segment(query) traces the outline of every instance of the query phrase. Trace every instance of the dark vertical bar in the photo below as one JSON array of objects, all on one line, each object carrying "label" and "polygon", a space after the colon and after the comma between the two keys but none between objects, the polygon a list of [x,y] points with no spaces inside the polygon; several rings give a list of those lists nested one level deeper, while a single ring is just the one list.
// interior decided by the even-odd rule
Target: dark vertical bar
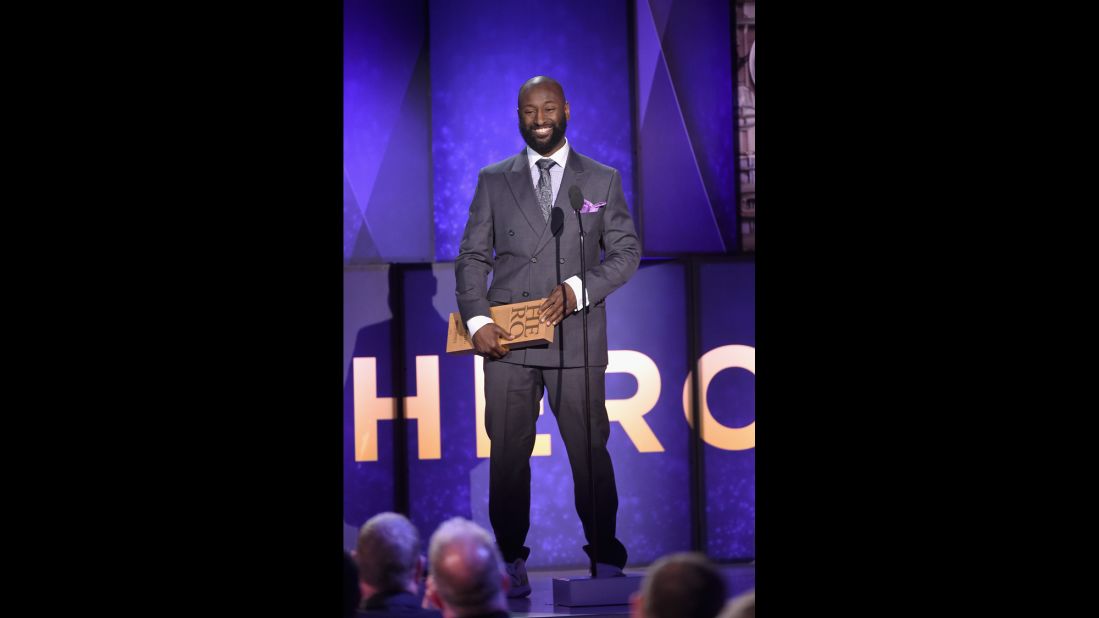
[{"label": "dark vertical bar", "polygon": [[[349,257],[344,255],[343,250],[344,215],[342,209],[331,208],[331,215],[335,224],[338,216],[339,225],[333,225],[333,236],[330,242],[334,253],[338,252],[341,266],[340,275],[340,287],[341,293],[339,299],[339,307],[334,309],[339,317],[340,331],[333,330],[333,342],[339,341],[336,337],[337,331],[342,338],[346,318],[343,299],[347,292],[345,288],[346,283],[346,268],[350,261]],[[333,51],[334,59],[339,57],[339,62],[331,62],[333,71],[332,80],[339,79],[338,103],[339,107],[335,107],[338,101],[333,101],[334,109],[343,109],[345,84],[343,73],[343,67],[346,60],[346,34],[344,25],[347,18],[345,10],[341,4],[339,18],[336,22],[338,30],[332,40],[336,41],[337,49]],[[347,473],[341,449],[331,449],[333,456],[333,468],[338,474],[333,482],[333,496],[340,496],[339,502],[333,500],[333,504],[339,504],[341,519],[347,524],[347,517],[344,504],[348,499],[345,495]],[[347,374],[350,370],[350,366],[345,365],[342,348],[340,356],[333,353],[333,362],[339,362],[339,372],[333,375],[339,377],[339,390],[333,388],[333,410],[340,410],[341,414],[333,416],[338,433],[333,435],[343,441],[346,429],[344,423],[342,402],[337,408],[335,394],[343,392]],[[344,153],[343,116],[341,112],[339,123],[333,123],[332,147],[334,152]],[[331,184],[333,195],[333,204],[335,199],[337,182],[337,173],[343,176],[345,172],[341,169],[337,170],[333,165]],[[337,527],[333,526],[333,541],[335,537]],[[337,457],[339,461],[338,468],[335,464]],[[336,482],[340,483],[337,494]],[[358,525],[358,522],[349,522],[353,525]]]},{"label": "dark vertical bar", "polygon": [[404,308],[404,266],[395,263],[389,265],[389,292],[392,317],[391,324],[392,373],[391,378],[395,412],[393,436],[394,468],[394,510],[411,518],[409,507],[409,473],[407,439],[407,424],[405,412],[406,381]]},{"label": "dark vertical bar", "polygon": [[696,256],[690,255],[686,258],[686,281],[688,352],[688,366],[691,378],[691,428],[689,438],[690,491],[691,503],[691,550],[706,552],[706,504],[704,462],[704,444],[702,438],[700,388],[698,360],[701,354],[700,331],[700,314],[701,292],[698,279],[698,262]]},{"label": "dark vertical bar", "polygon": [[733,112],[732,117],[733,129],[734,179],[734,222],[737,253],[744,253],[743,245],[740,210],[741,198],[741,158],[739,122],[739,70],[738,65],[739,59],[738,36],[739,32],[738,23],[738,0],[730,0],[731,56],[732,80]]},{"label": "dark vertical bar", "polygon": [[[424,42],[421,48],[421,53],[426,59],[426,108],[427,135],[426,156],[428,160],[428,193],[434,213],[434,194],[433,123],[432,113],[433,107],[431,83],[430,26],[430,0],[423,0],[424,36]],[[432,253],[435,261],[453,261],[456,256],[435,256],[435,226],[431,225],[430,230]]]},{"label": "dark vertical bar", "polygon": [[639,115],[639,103],[637,43],[637,21],[636,3],[649,0],[626,0],[628,58],[632,59],[629,64],[629,78],[632,146],[631,151],[633,167],[633,192],[635,229],[644,254],[643,200],[640,189],[641,168],[639,155],[641,122]]}]

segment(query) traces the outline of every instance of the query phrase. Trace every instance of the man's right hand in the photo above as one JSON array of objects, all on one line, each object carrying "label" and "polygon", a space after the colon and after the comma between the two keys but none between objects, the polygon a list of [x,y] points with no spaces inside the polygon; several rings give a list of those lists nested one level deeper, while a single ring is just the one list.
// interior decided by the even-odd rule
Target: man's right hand
[{"label": "man's right hand", "polygon": [[473,336],[472,341],[476,353],[487,357],[494,360],[500,359],[508,353],[508,349],[500,343],[500,338],[509,341],[515,338],[498,325],[494,323],[489,323],[478,329]]}]

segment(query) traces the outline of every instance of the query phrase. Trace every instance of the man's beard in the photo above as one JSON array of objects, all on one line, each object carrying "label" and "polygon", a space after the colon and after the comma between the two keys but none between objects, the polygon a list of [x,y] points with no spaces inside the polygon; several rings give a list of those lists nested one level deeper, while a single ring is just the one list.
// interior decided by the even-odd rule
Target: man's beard
[{"label": "man's beard", "polygon": [[567,119],[562,119],[560,124],[554,123],[552,131],[547,141],[543,144],[538,142],[533,133],[533,127],[529,128],[520,122],[520,132],[525,142],[531,149],[540,154],[546,154],[554,150],[563,141],[567,125]]}]

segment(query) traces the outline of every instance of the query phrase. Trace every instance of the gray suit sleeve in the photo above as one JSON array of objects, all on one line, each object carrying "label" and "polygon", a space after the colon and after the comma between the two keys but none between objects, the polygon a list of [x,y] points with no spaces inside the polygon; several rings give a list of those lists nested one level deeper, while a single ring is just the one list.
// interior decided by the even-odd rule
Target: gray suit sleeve
[{"label": "gray suit sleeve", "polygon": [[597,303],[628,281],[638,267],[640,259],[640,244],[626,202],[619,173],[615,169],[611,182],[603,223],[603,231],[600,241],[605,253],[604,261],[599,265],[588,270],[587,275],[588,298],[591,304]]},{"label": "gray suit sleeve", "polygon": [[487,277],[494,267],[494,238],[492,214],[483,170],[478,176],[477,186],[470,208],[467,222],[455,262],[455,273],[457,302],[463,321],[467,323],[474,315],[490,316],[489,305],[487,298]]}]

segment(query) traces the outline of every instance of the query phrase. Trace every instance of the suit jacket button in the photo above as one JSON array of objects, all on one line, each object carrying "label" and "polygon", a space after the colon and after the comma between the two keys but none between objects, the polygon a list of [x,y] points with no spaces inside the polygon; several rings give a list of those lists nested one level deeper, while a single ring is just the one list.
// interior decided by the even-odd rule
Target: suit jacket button
[{"label": "suit jacket button", "polygon": [[528,292],[525,292],[525,290],[522,294],[523,297],[527,297],[529,296]]},{"label": "suit jacket button", "polygon": [[560,258],[559,261],[559,263],[564,264],[566,260],[564,259],[566,258]]},{"label": "suit jacket button", "polygon": [[538,257],[533,257],[529,260],[533,263],[536,263],[538,261],[537,258]]},{"label": "suit jacket button", "polygon": [[514,236],[514,231],[512,230],[508,230],[508,235],[510,236]]}]

